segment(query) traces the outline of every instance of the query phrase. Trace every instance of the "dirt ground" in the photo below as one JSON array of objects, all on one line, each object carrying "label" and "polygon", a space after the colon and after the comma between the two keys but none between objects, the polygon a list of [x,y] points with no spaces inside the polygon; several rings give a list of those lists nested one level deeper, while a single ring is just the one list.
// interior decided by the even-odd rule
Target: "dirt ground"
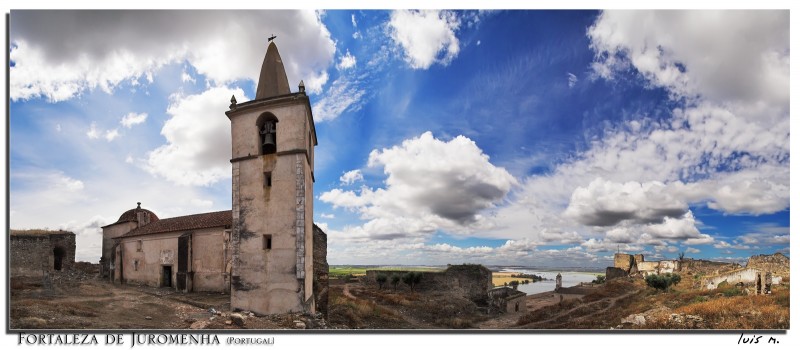
[{"label": "dirt ground", "polygon": [[234,322],[231,316],[229,295],[217,293],[197,293],[183,294],[170,289],[125,285],[114,285],[92,277],[66,280],[35,278],[15,278],[11,280],[10,311],[10,329],[225,329],[279,329],[314,328],[316,321],[305,316],[292,314],[260,317],[243,311],[241,322]]},{"label": "dirt ground", "polygon": [[[288,329],[488,329],[547,328],[557,320],[559,324],[572,317],[584,318],[603,314],[624,295],[611,295],[579,305],[559,308],[557,299],[552,292],[527,296],[527,312],[498,313],[447,291],[420,293],[401,288],[386,287],[382,289],[355,281],[346,282],[332,278],[329,290],[329,320],[298,314],[260,316],[241,311],[234,316],[230,309],[230,295],[218,293],[179,293],[171,289],[129,285],[115,285],[90,275],[78,273],[67,277],[35,278],[12,278],[10,285],[10,329]],[[544,311],[555,307],[560,309],[519,327],[520,318],[527,315],[545,315]],[[593,308],[588,313],[587,306]]]}]

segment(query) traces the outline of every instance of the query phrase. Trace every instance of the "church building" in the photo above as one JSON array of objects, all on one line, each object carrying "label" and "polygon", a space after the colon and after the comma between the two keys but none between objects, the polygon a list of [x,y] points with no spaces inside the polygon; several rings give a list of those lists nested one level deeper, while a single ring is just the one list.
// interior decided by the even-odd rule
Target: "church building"
[{"label": "church building", "polygon": [[274,42],[270,42],[262,65],[255,99],[239,104],[232,96],[229,110],[225,112],[231,123],[232,210],[197,214],[171,218],[161,218],[138,203],[136,208],[124,212],[116,222],[103,227],[102,274],[115,283],[131,283],[173,288],[183,292],[202,291],[231,293],[231,309],[266,314],[293,312],[313,312],[328,303],[319,299],[327,293],[326,236],[313,222],[314,147],[318,144],[309,98],[301,81],[296,92],[291,92],[282,59]]}]

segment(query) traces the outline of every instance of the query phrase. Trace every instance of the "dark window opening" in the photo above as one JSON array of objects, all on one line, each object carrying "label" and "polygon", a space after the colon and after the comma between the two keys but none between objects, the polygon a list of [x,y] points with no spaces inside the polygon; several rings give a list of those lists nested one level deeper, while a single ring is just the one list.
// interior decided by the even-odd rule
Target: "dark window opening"
[{"label": "dark window opening", "polygon": [[265,174],[264,172],[265,180],[265,186],[267,187],[271,187],[272,185],[272,183],[271,172],[266,172]]},{"label": "dark window opening", "polygon": [[137,243],[137,252],[141,252],[142,250],[142,240],[138,240]]},{"label": "dark window opening", "polygon": [[271,250],[272,248],[272,236],[270,235],[264,235],[263,238],[263,249],[266,250]]},{"label": "dark window opening", "polygon": [[65,253],[64,249],[60,247],[56,247],[53,251],[54,257],[54,270],[58,271],[62,270],[62,266],[63,260]]}]

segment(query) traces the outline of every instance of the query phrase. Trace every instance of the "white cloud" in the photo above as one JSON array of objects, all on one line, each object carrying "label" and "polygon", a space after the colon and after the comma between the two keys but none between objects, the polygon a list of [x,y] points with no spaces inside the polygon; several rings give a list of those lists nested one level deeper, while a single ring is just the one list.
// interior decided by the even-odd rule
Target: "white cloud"
[{"label": "white cloud", "polygon": [[117,129],[113,129],[111,130],[107,130],[104,135],[104,138],[109,142],[113,141],[113,140],[119,136],[119,133]]},{"label": "white cloud", "polygon": [[349,50],[347,50],[346,54],[340,58],[340,62],[337,65],[337,69],[342,70],[346,70],[351,68],[355,66],[357,62],[356,57],[350,54]]},{"label": "white cloud", "polygon": [[686,249],[685,252],[689,254],[696,254],[701,252],[700,250],[692,247],[690,247]]},{"label": "white cloud", "polygon": [[349,185],[354,183],[357,181],[363,181],[363,175],[361,171],[362,170],[356,169],[344,173],[339,179],[342,185]]},{"label": "white cloud", "polygon": [[181,81],[185,83],[186,82],[190,82],[193,84],[197,83],[196,82],[196,79],[189,74],[186,70],[184,70],[181,75]]},{"label": "white cloud", "polygon": [[10,69],[10,96],[12,100],[43,97],[53,101],[64,101],[96,88],[111,93],[119,84],[144,78],[151,84],[159,68],[167,64],[185,61],[214,84],[221,84],[242,78],[257,81],[267,44],[267,33],[278,35],[277,40],[291,86],[303,79],[309,92],[318,93],[327,80],[327,69],[334,60],[335,45],[327,29],[315,11],[146,11],[14,11],[11,16],[10,33],[11,49],[9,55],[14,64]]},{"label": "white cloud", "polygon": [[481,212],[501,203],[516,181],[505,169],[496,167],[489,162],[489,158],[468,138],[459,136],[447,142],[436,139],[429,131],[418,137],[404,141],[401,145],[371,152],[368,163],[369,167],[382,167],[386,175],[385,188],[372,189],[364,186],[358,192],[335,189],[321,194],[319,198],[324,202],[358,211],[366,222],[361,226],[346,229],[350,235],[380,239],[394,239],[408,236],[425,235],[442,228],[458,232],[481,227],[486,224]]},{"label": "white cloud", "polygon": [[[554,227],[579,232],[582,236],[593,238],[597,230],[593,225],[606,225],[606,239],[633,243],[662,242],[658,237],[689,236],[681,242],[688,245],[713,244],[714,238],[690,227],[691,219],[665,215],[672,221],[661,220],[661,226],[646,227],[660,222],[655,214],[662,209],[677,209],[703,205],[726,214],[769,214],[789,209],[789,132],[788,75],[775,72],[788,72],[788,16],[786,12],[740,12],[669,11],[641,12],[612,11],[603,13],[588,33],[596,54],[595,74],[612,80],[619,71],[631,68],[642,75],[649,87],[662,87],[671,92],[677,105],[668,119],[654,119],[646,115],[636,115],[634,120],[606,126],[604,132],[591,140],[586,150],[577,153],[545,175],[535,175],[525,179],[511,204],[496,211],[494,237],[535,237],[538,232]],[[770,38],[753,45],[744,44],[740,41],[763,35]],[[626,188],[632,182],[640,187],[653,183],[652,189]],[[719,70],[714,62],[724,62]],[[702,19],[708,15],[714,18],[709,21]],[[593,183],[599,177],[605,183]],[[765,86],[762,91],[753,86]]]},{"label": "white cloud", "polygon": [[197,185],[206,186],[231,176],[230,164],[231,148],[231,136],[229,132],[219,132],[230,129],[230,123],[227,118],[221,117],[221,112],[227,109],[231,95],[245,99],[242,89],[232,89],[225,87],[214,87],[198,95],[182,96],[175,96],[166,112],[172,117],[166,121],[161,132],[168,142],[149,153],[146,167],[149,172],[181,185]]},{"label": "white cloud", "polygon": [[763,103],[769,105],[787,106],[789,97],[789,11],[604,11],[587,33],[591,41],[591,45],[601,59],[593,65],[597,74],[609,78],[619,69],[631,65],[654,85],[664,87],[676,95],[689,97],[699,95],[712,101],[725,102]]},{"label": "white cloud", "polygon": [[641,223],[650,223],[662,221],[666,217],[678,217],[687,212],[688,208],[686,204],[667,193],[665,185],[655,181],[641,184],[633,181],[621,184],[597,178],[586,187],[579,187],[574,190],[569,205],[565,211],[565,215],[573,218],[582,224],[594,226],[612,226],[626,220],[631,220]]},{"label": "white cloud", "polygon": [[460,20],[454,12],[448,11],[420,10],[394,10],[391,15],[388,25],[390,35],[393,41],[402,48],[407,62],[413,69],[426,69],[435,63],[447,66],[460,52],[459,41],[455,34],[460,25]]},{"label": "white cloud", "polygon": [[90,139],[96,139],[100,137],[100,132],[97,128],[97,126],[95,122],[92,122],[89,129],[86,134]]},{"label": "white cloud", "polygon": [[62,131],[62,127],[61,124],[56,124],[56,130],[57,132],[61,132]]},{"label": "white cloud", "polygon": [[335,217],[335,215],[334,214],[322,213],[320,215],[321,218],[326,219],[334,219]]},{"label": "white cloud", "polygon": [[573,74],[568,72],[567,74],[568,78],[568,84],[569,88],[573,88],[577,82],[578,80],[577,76]]},{"label": "white cloud", "polygon": [[696,221],[691,211],[679,218],[665,217],[663,222],[649,225],[646,226],[645,231],[650,234],[655,238],[664,239],[669,239],[673,240],[677,239],[700,238],[702,233],[696,228]]},{"label": "white cloud", "polygon": [[476,43],[476,46],[480,46],[481,45],[481,41],[479,39]]},{"label": "white cloud", "polygon": [[355,14],[351,14],[351,18],[352,26],[355,28],[357,28],[357,22],[355,16]]},{"label": "white cloud", "polygon": [[123,116],[119,123],[126,128],[130,128],[134,125],[140,124],[145,122],[148,116],[148,113],[137,113],[131,112],[124,116]]},{"label": "white cloud", "polygon": [[336,79],[327,90],[325,96],[317,101],[313,106],[313,113],[315,121],[319,122],[331,120],[335,119],[343,113],[347,111],[354,112],[360,110],[364,102],[362,99],[366,91],[360,87],[357,81],[353,81],[348,77],[343,76]]}]

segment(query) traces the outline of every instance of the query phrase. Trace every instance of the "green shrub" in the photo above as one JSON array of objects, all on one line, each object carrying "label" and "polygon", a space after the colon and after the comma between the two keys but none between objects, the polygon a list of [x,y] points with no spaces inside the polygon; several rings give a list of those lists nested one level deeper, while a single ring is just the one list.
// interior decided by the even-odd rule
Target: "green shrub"
[{"label": "green shrub", "polygon": [[383,286],[388,279],[388,277],[386,274],[382,273],[378,273],[376,276],[376,281],[379,285],[379,289],[382,289]]},{"label": "green shrub", "polygon": [[661,290],[666,290],[672,285],[679,283],[681,279],[679,275],[667,273],[662,275],[648,275],[645,279],[647,285],[653,288]]}]

